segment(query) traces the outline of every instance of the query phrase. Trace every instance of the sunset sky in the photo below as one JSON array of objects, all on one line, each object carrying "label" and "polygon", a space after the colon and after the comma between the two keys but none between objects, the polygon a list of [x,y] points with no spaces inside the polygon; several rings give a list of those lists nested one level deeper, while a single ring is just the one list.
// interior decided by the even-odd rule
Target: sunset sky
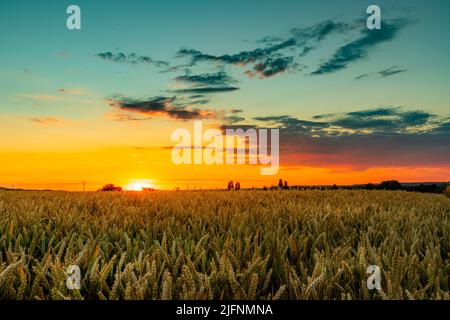
[{"label": "sunset sky", "polygon": [[[2,0],[0,13],[0,34],[2,42],[0,55],[0,186],[16,188],[82,190],[84,180],[88,190],[95,190],[107,183],[122,185],[142,183],[164,189],[225,187],[229,179],[241,181],[242,187],[276,184],[280,177],[292,184],[356,184],[395,179],[405,182],[432,181],[450,181],[450,40],[450,1],[374,1],[264,1],[95,1],[91,0],[57,1]],[[178,128],[192,129],[194,120],[203,120],[207,127],[280,128],[280,172],[275,176],[260,176],[260,166],[240,165],[174,165],[171,160],[171,133]],[[376,3],[382,8],[382,30],[366,29],[366,7]],[[81,6],[82,30],[66,29],[66,9],[71,3]]]}]

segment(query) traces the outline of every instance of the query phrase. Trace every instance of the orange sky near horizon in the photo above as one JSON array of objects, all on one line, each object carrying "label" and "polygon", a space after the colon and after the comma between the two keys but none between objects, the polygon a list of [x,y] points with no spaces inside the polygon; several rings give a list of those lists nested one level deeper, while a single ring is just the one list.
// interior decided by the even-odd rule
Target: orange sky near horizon
[{"label": "orange sky near horizon", "polygon": [[[301,154],[296,156],[300,160],[299,164],[289,164],[283,163],[284,150],[280,150],[280,171],[274,176],[260,176],[260,165],[173,165],[171,158],[171,147],[177,144],[170,140],[172,130],[182,127],[192,130],[192,123],[172,121],[161,119],[155,122],[135,123],[110,122],[107,118],[63,123],[40,124],[31,122],[27,119],[9,119],[7,115],[0,118],[5,125],[0,128],[0,134],[5,137],[14,132],[14,139],[2,139],[0,147],[0,186],[12,188],[82,191],[84,187],[88,190],[96,190],[109,182],[123,187],[139,181],[148,181],[158,189],[171,190],[175,188],[206,189],[225,188],[229,180],[240,181],[242,188],[260,187],[276,185],[280,178],[288,181],[290,185],[344,185],[374,183],[395,179],[404,182],[432,182],[450,181],[450,171],[448,167],[436,165],[413,166],[383,165],[362,167],[350,160],[337,163],[313,164],[333,154]],[[213,123],[205,123],[204,127],[218,127]],[[309,161],[307,165],[301,163],[301,159]]]},{"label": "orange sky near horizon", "polygon": [[398,180],[402,182],[411,182],[450,181],[449,168],[435,167],[376,167],[362,170],[346,166],[317,167],[299,166],[281,166],[278,174],[271,176],[261,176],[259,165],[174,165],[171,161],[169,149],[105,148],[74,152],[0,152],[0,186],[29,189],[49,189],[79,191],[83,191],[83,180],[87,191],[96,190],[108,183],[124,186],[140,181],[148,181],[158,189],[170,190],[175,188],[208,189],[225,188],[229,180],[240,181],[243,188],[259,187],[276,185],[280,178],[288,181],[290,185],[329,185],[333,184],[344,185],[372,183],[378,183],[385,180]]}]

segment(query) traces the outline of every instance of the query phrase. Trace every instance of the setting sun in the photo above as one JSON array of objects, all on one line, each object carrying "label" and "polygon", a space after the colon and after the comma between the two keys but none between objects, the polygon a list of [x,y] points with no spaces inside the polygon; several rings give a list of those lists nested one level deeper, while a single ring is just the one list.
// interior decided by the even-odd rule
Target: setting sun
[{"label": "setting sun", "polygon": [[151,180],[135,180],[137,181],[133,181],[129,184],[124,187],[125,190],[128,191],[142,191],[145,189],[155,189],[155,185],[153,184]]}]

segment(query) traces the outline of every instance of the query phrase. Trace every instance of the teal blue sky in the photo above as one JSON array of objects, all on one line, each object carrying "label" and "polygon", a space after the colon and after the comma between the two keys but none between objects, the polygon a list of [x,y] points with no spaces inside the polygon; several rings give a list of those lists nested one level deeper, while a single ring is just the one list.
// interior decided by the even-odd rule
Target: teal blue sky
[{"label": "teal blue sky", "polygon": [[[286,36],[291,28],[307,27],[328,19],[339,21],[350,21],[366,17],[365,8],[374,1],[131,1],[125,3],[114,1],[75,1],[82,8],[82,31],[70,31],[65,28],[66,8],[72,1],[3,1],[0,22],[3,46],[0,55],[1,82],[0,97],[3,105],[17,93],[41,94],[54,91],[54,87],[86,87],[105,97],[118,93],[141,97],[162,95],[177,73],[160,74],[154,66],[135,66],[102,62],[95,55],[102,52],[136,53],[180,65],[184,59],[176,59],[175,54],[182,47],[194,48],[212,55],[231,54],[261,46],[256,41],[268,36]],[[238,79],[241,90],[214,97],[215,107],[219,108],[231,105],[253,114],[273,114],[274,104],[285,113],[308,117],[318,112],[343,111],[382,105],[398,105],[424,108],[428,110],[442,113],[446,111],[449,93],[445,88],[449,82],[450,66],[448,62],[450,44],[448,40],[450,4],[446,1],[376,1],[382,9],[382,19],[408,18],[413,22],[398,33],[395,40],[378,46],[364,59],[339,72],[317,77],[309,76],[308,72],[333,53],[337,46],[332,40],[323,43],[319,49],[304,58],[307,69],[303,72],[289,73],[260,81],[243,76],[241,67],[225,66],[227,71]],[[359,75],[373,73],[395,66],[409,71],[389,78],[372,77],[360,82],[353,79]],[[19,73],[25,69],[46,80],[39,84],[24,81]],[[15,113],[27,110],[2,107],[2,112]],[[207,66],[205,71],[215,72],[214,66]],[[67,116],[78,116],[68,111]]]}]

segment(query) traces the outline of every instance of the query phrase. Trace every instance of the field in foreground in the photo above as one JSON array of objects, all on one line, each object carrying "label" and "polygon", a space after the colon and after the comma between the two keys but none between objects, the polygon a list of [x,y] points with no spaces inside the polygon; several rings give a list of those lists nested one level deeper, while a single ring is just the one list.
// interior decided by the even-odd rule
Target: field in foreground
[{"label": "field in foreground", "polygon": [[[331,191],[212,191],[190,192],[121,193],[7,192],[0,192],[0,299],[450,299],[450,199],[443,196],[400,192],[376,191]],[[79,265],[82,273],[81,290],[68,290],[66,286],[66,270],[69,265]],[[366,286],[368,265],[378,265],[382,271],[381,290],[369,291]]]}]

